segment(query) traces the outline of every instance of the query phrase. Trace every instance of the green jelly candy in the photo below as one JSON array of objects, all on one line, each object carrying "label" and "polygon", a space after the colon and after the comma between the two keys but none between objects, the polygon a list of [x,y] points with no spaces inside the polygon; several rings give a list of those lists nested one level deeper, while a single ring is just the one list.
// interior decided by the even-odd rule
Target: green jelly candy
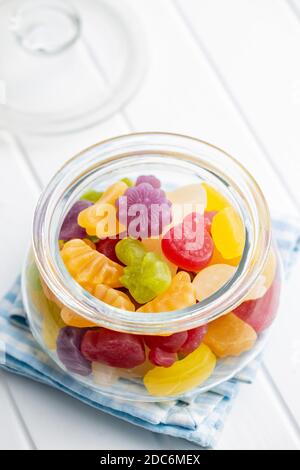
[{"label": "green jelly candy", "polygon": [[140,263],[147,252],[143,244],[138,240],[131,238],[125,238],[121,240],[116,244],[115,250],[117,257],[121,262],[127,266]]},{"label": "green jelly candy", "polygon": [[151,252],[147,252],[140,262],[132,264],[124,268],[124,273],[120,280],[125,287],[127,288],[134,299],[141,304],[148,302],[164,291],[170,286],[172,277],[168,265],[155,254]]},{"label": "green jelly candy", "polygon": [[130,187],[134,186],[134,182],[129,178],[126,177],[120,180],[125,183],[125,185],[126,183],[128,187]]},{"label": "green jelly candy", "polygon": [[91,189],[86,192],[81,196],[80,200],[85,200],[89,201],[93,203],[95,203],[99,200],[103,193],[104,192],[100,192]]}]

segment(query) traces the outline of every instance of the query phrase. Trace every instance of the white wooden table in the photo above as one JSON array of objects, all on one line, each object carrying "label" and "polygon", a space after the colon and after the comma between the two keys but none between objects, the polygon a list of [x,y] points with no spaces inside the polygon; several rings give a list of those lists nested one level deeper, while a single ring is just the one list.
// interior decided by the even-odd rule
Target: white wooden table
[{"label": "white wooden table", "polygon": [[[38,194],[53,173],[66,159],[87,146],[108,137],[132,131],[160,130],[191,134],[216,144],[233,154],[252,171],[264,189],[273,213],[299,217],[300,201],[299,181],[300,177],[300,63],[299,59],[300,37],[300,0],[127,0],[140,18],[149,44],[148,70],[141,88],[131,102],[119,113],[103,124],[75,135],[47,139],[23,136],[19,142],[3,131],[0,137],[0,200],[1,232],[0,295],[4,294],[20,270],[29,237],[31,217]],[[28,380],[0,372],[0,448],[25,449],[88,448],[105,449],[193,448],[190,443],[150,433],[94,410],[63,394]],[[225,427],[218,449],[295,449],[300,447],[300,333],[299,290],[300,262],[292,278],[261,369],[254,385],[243,387]]]}]

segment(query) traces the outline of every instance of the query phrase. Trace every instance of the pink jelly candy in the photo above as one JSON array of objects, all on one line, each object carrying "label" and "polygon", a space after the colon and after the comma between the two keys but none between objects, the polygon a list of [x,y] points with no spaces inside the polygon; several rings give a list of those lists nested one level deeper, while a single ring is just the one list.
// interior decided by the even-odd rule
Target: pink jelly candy
[{"label": "pink jelly candy", "polygon": [[146,345],[148,346],[150,350],[157,348],[159,348],[167,352],[176,353],[182,346],[186,341],[188,337],[188,333],[186,331],[175,333],[169,336],[144,336],[144,340]]},{"label": "pink jelly candy", "polygon": [[247,323],[258,333],[264,330],[270,326],[274,319],[276,315],[277,309],[279,304],[280,288],[280,282],[275,280],[265,294],[261,297],[257,299],[253,300],[249,300],[244,302],[235,309],[233,311],[234,314]]},{"label": "pink jelly candy", "polygon": [[184,354],[189,354],[198,348],[207,332],[207,325],[204,325],[187,331],[187,338],[185,342],[180,348],[178,352]]},{"label": "pink jelly candy", "polygon": [[175,353],[168,352],[163,350],[158,347],[157,347],[149,351],[149,359],[154,365],[164,367],[170,367],[177,359],[177,354]]}]

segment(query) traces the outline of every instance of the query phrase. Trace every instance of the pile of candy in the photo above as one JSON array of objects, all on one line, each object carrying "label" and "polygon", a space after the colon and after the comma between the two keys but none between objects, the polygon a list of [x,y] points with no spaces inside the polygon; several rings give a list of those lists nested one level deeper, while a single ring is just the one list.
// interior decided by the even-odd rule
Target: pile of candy
[{"label": "pile of candy", "polygon": [[[139,176],[135,183],[126,178],[111,185],[102,193],[90,190],[70,209],[61,228],[59,244],[61,256],[66,268],[77,283],[98,299],[114,307],[132,312],[157,313],[185,309],[209,297],[220,289],[232,278],[241,259],[245,243],[245,229],[239,214],[226,198],[206,183],[192,184],[167,193],[162,190],[160,181],[154,176]],[[156,396],[174,396],[185,392],[201,384],[213,373],[217,358],[236,356],[253,347],[259,333],[272,323],[277,308],[279,288],[275,252],[271,250],[263,271],[245,300],[233,311],[207,324],[191,330],[179,332],[168,336],[144,336],[113,331],[98,326],[62,305],[43,282],[45,296],[55,305],[50,314],[44,317],[44,339],[48,347],[56,350],[61,361],[69,371],[85,376],[92,374],[94,382],[102,385],[110,385],[120,377],[141,377],[149,394]]]}]

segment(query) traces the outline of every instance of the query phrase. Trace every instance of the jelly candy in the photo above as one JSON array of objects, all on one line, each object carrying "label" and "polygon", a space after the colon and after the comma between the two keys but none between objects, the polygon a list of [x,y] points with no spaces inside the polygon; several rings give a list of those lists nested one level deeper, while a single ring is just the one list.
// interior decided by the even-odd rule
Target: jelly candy
[{"label": "jelly candy", "polygon": [[144,336],[145,343],[151,350],[155,348],[159,348],[164,351],[173,353],[178,352],[183,345],[187,341],[188,335],[186,331],[175,333],[169,336]]},{"label": "jelly candy", "polygon": [[94,250],[96,249],[96,247],[95,243],[88,238],[84,238],[83,240],[88,246]]},{"label": "jelly candy", "polygon": [[138,184],[146,183],[150,184],[153,188],[158,189],[160,189],[161,185],[161,182],[153,175],[142,175],[138,177],[136,181],[136,186],[140,185]]},{"label": "jelly candy", "polygon": [[171,203],[167,199],[165,193],[160,189],[153,188],[152,184],[146,183],[142,183],[137,186],[132,187],[127,189],[125,193],[116,202],[117,212],[117,216],[121,224],[127,227],[127,231],[128,235],[136,238],[140,237],[145,238],[157,236],[161,234],[164,227],[170,223],[171,219]]},{"label": "jelly candy", "polygon": [[267,290],[265,286],[265,278],[263,275],[259,275],[255,282],[253,286],[250,290],[247,295],[243,300],[246,301],[250,300],[254,300],[264,296]]},{"label": "jelly candy", "polygon": [[130,238],[125,238],[117,242],[115,247],[115,251],[117,256],[117,259],[127,266],[141,263],[142,260],[147,252],[147,251],[141,241]]},{"label": "jelly candy", "polygon": [[119,261],[116,255],[115,247],[119,240],[118,238],[104,238],[106,239],[102,239],[97,242],[96,247],[97,251],[98,251],[103,254],[108,258],[115,262],[119,263]]},{"label": "jelly candy", "polygon": [[270,326],[274,319],[279,305],[280,283],[275,280],[272,285],[263,296],[255,300],[251,300],[245,301],[243,303],[233,310],[234,314],[242,320],[251,326],[258,334]]},{"label": "jelly candy", "polygon": [[130,293],[137,302],[141,304],[148,302],[164,291],[170,286],[171,280],[171,274],[168,265],[164,262],[156,255],[153,253],[149,252],[144,255],[142,262],[130,265],[124,268],[124,273],[120,280],[125,287],[127,287]]},{"label": "jelly candy", "polygon": [[121,181],[125,183],[128,187],[132,187],[134,184],[134,183],[130,178],[126,177],[122,178]]},{"label": "jelly candy", "polygon": [[204,325],[187,331],[187,338],[185,342],[180,348],[178,352],[184,355],[189,354],[195,350],[201,343],[204,337],[207,332],[207,325]]},{"label": "jelly candy", "polygon": [[207,232],[211,233],[211,229],[212,221],[217,212],[218,211],[212,211],[208,212],[205,212],[204,215],[204,227]]},{"label": "jelly candy", "polygon": [[227,207],[215,215],[212,222],[211,232],[212,234],[213,240],[217,249],[225,259],[232,259],[241,256],[243,252],[245,243],[245,229],[242,221],[238,213],[231,207]]},{"label": "jelly candy", "polygon": [[40,281],[42,289],[43,292],[46,298],[52,302],[54,302],[58,307],[62,308],[63,306],[63,304],[61,303],[50,289],[41,276],[40,277]]},{"label": "jelly candy", "polygon": [[61,255],[66,267],[71,275],[82,287],[91,289],[98,284],[105,284],[111,287],[120,287],[121,285],[119,280],[123,273],[123,267],[116,263],[97,251],[92,249],[81,240],[75,239],[66,243],[61,251]]},{"label": "jelly candy", "polygon": [[172,278],[175,275],[178,269],[177,265],[168,260],[164,254],[161,247],[161,239],[159,238],[147,238],[149,239],[144,239],[143,238],[142,243],[146,250],[154,253],[164,261],[168,266],[170,270]]},{"label": "jelly candy", "polygon": [[120,181],[120,182],[115,183],[106,190],[95,204],[80,212],[78,216],[78,223],[81,227],[85,228],[88,235],[96,236],[99,238],[103,238],[116,235],[122,231],[124,231],[124,227],[119,224],[116,217],[115,201],[126,191],[128,187],[125,183]]},{"label": "jelly candy", "polygon": [[114,367],[109,366],[105,364],[97,362],[92,362],[92,370],[93,380],[96,384],[100,386],[107,387],[114,385],[118,380],[119,376],[119,370]]},{"label": "jelly candy", "polygon": [[124,270],[124,274],[120,279],[123,285],[128,288],[131,295],[138,303],[142,304],[153,299],[154,297],[168,288],[171,282],[171,274],[168,265],[155,254],[147,251],[141,241],[127,238],[120,241],[116,246],[116,253],[119,260],[128,266]]},{"label": "jelly candy", "polygon": [[[131,378],[139,378],[144,377],[144,376],[147,372],[153,368],[153,364],[150,361],[148,357],[147,356],[145,360],[142,364],[141,364],[133,368],[127,369],[119,369],[119,373],[120,377]],[[148,356],[148,354],[146,350],[146,355]]]},{"label": "jelly candy", "polygon": [[59,238],[60,239],[65,241],[69,240],[73,238],[86,238],[86,233],[85,229],[79,226],[77,221],[79,213],[88,207],[92,206],[92,203],[88,201],[77,201],[71,208],[65,217],[60,231]]},{"label": "jelly candy", "polygon": [[59,251],[60,250],[63,248],[65,242],[62,240],[58,240]]},{"label": "jelly candy", "polygon": [[264,276],[264,285],[267,291],[270,288],[275,278],[277,270],[277,261],[276,254],[273,248],[274,247],[271,247],[264,267],[262,272],[262,276]]},{"label": "jelly candy", "polygon": [[230,259],[227,259],[223,258],[219,251],[218,251],[216,247],[214,247],[213,254],[211,259],[209,263],[209,265],[218,264],[225,264],[233,266],[238,266],[240,262],[241,258],[241,256],[234,258]]},{"label": "jelly candy", "polygon": [[103,193],[92,189],[91,189],[87,191],[81,196],[80,200],[84,200],[89,201],[93,203],[95,203],[102,197]]},{"label": "jelly candy", "polygon": [[60,313],[63,321],[66,325],[75,327],[80,328],[94,327],[97,326],[96,324],[87,319],[66,307],[63,307]]},{"label": "jelly candy", "polygon": [[136,311],[140,312],[151,313],[155,313],[171,311],[188,307],[196,303],[195,291],[194,287],[191,282],[189,274],[183,271],[181,271],[176,274],[172,280],[170,287],[163,293],[159,295],[154,299],[141,307]]},{"label": "jelly candy", "polygon": [[129,298],[127,294],[116,289],[111,288],[103,284],[98,284],[95,288],[94,293],[93,293],[95,297],[112,306],[118,308],[129,311],[135,311],[135,307]]},{"label": "jelly candy", "polygon": [[113,367],[128,368],[132,368],[142,364],[145,360],[145,351],[142,338],[139,336],[131,334],[117,332],[103,328],[96,330],[90,330],[85,333],[81,346],[81,351],[85,358],[94,362],[100,362]]},{"label": "jelly candy", "polygon": [[214,188],[206,183],[202,183],[202,187],[205,189],[207,198],[206,211],[219,211],[229,206],[231,206],[230,205],[227,199],[219,192]]},{"label": "jelly candy", "polygon": [[257,338],[255,330],[249,325],[232,313],[229,313],[213,321],[208,324],[208,331],[204,338],[204,343],[208,345],[217,356],[223,358],[229,356],[238,356],[242,353],[252,348]]},{"label": "jelly candy", "polygon": [[188,271],[196,272],[205,267],[209,262],[213,253],[213,242],[211,237],[208,232],[204,229],[203,221],[203,217],[198,214],[194,213],[185,218],[181,226],[172,227],[163,237],[161,246],[165,255],[171,262]]},{"label": "jelly candy", "polygon": [[170,200],[172,204],[172,226],[180,224],[187,215],[193,212],[196,212],[200,214],[203,214],[206,204],[206,194],[204,189],[201,184],[197,183],[181,187],[173,191],[167,193],[168,200]]},{"label": "jelly candy", "polygon": [[176,353],[168,352],[159,348],[160,347],[156,347],[149,352],[149,360],[150,360],[152,364],[157,365],[155,366],[170,367],[177,359],[177,355]]},{"label": "jelly candy", "polygon": [[84,376],[88,376],[91,372],[91,362],[84,358],[80,351],[80,347],[82,342],[82,339],[86,331],[84,330],[68,326],[61,329],[57,338],[57,354],[59,358],[68,370],[72,372]]},{"label": "jelly candy", "polygon": [[186,392],[198,386],[206,380],[207,380],[214,370],[216,363],[216,358],[207,345],[201,344],[197,349],[183,359],[175,362],[174,364],[167,368],[161,367],[155,367],[144,375],[144,384],[150,395],[157,396],[175,396]]},{"label": "jelly candy", "polygon": [[43,305],[39,304],[39,311],[43,314],[42,323],[42,334],[43,340],[46,346],[51,350],[55,350],[57,337],[61,328],[62,328],[66,325],[61,318],[60,313],[60,308],[54,303],[50,301],[44,297],[44,301]]},{"label": "jelly candy", "polygon": [[196,275],[193,282],[195,289],[197,301],[201,301],[215,293],[229,281],[235,273],[236,269],[235,267],[225,264],[215,264],[205,268]]}]

